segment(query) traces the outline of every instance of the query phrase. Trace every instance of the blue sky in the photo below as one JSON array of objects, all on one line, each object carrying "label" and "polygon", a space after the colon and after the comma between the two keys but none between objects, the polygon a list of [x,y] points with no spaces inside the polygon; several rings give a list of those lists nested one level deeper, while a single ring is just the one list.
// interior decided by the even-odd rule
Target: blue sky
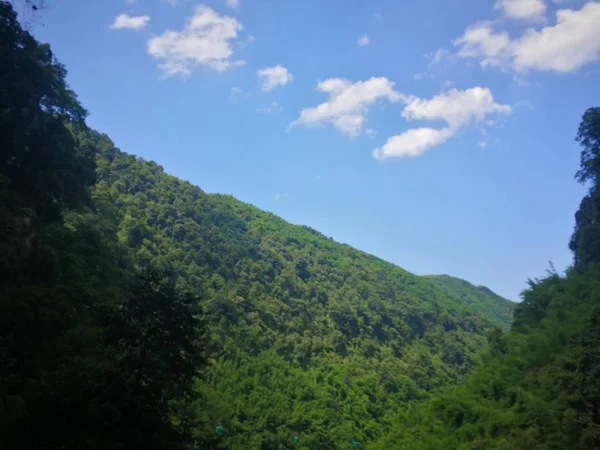
[{"label": "blue sky", "polygon": [[122,150],[158,162],[169,172],[210,192],[228,193],[295,223],[310,225],[335,239],[374,254],[418,274],[450,274],[490,288],[516,301],[528,278],[543,276],[551,260],[560,271],[572,261],[567,246],[584,188],[574,181],[580,154],[574,138],[581,115],[588,107],[598,106],[600,90],[600,2],[570,0],[356,0],[352,1],[218,0],[209,1],[113,0],[102,1],[54,0],[30,28],[39,39],[48,42],[69,71],[68,80],[90,113],[88,124],[109,135]]}]

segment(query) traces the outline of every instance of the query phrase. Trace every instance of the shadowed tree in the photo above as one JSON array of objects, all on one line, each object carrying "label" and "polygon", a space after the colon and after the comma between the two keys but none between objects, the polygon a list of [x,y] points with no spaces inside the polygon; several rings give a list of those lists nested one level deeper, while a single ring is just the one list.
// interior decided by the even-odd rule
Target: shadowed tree
[{"label": "shadowed tree", "polygon": [[576,222],[575,230],[570,241],[570,248],[573,252],[576,266],[581,267],[591,263],[600,262],[600,193],[598,185],[598,180],[600,176],[600,108],[596,107],[587,110],[583,116],[576,139],[582,145],[581,158],[581,167],[576,176],[578,182],[591,184],[588,194],[582,199],[580,207],[575,216]]}]

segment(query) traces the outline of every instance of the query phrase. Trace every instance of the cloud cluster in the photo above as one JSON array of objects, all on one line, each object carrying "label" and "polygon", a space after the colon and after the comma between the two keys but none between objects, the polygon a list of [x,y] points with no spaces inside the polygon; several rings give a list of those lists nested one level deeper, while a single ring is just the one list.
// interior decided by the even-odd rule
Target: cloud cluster
[{"label": "cloud cluster", "polygon": [[112,29],[132,29],[138,31],[140,30],[148,24],[150,20],[150,16],[145,15],[143,16],[130,16],[126,14],[121,14],[115,18],[113,22],[110,27]]},{"label": "cloud cluster", "polygon": [[259,78],[260,87],[263,92],[271,91],[278,86],[284,86],[293,80],[293,76],[288,70],[288,69],[280,65],[276,65],[276,66],[260,69],[256,72]]},{"label": "cloud cluster", "polygon": [[317,90],[329,95],[328,100],[312,108],[306,108],[302,110],[298,119],[290,124],[290,126],[314,126],[329,123],[333,124],[336,129],[349,136],[356,136],[360,134],[365,121],[368,108],[379,99],[386,99],[392,102],[398,102],[405,97],[394,90],[394,83],[383,77],[374,77],[364,81],[352,82],[348,80],[339,78],[331,78],[318,83]]},{"label": "cloud cluster", "polygon": [[235,18],[219,15],[207,6],[198,6],[194,14],[188,21],[183,30],[179,31],[166,30],[162,35],[150,39],[148,43],[148,51],[150,55],[161,61],[159,67],[167,77],[178,74],[185,75],[190,75],[195,66],[204,66],[220,72],[246,64],[243,60],[232,60],[232,44],[237,38],[243,27]]},{"label": "cloud cluster", "polygon": [[392,157],[415,156],[420,155],[430,148],[442,144],[466,126],[475,121],[483,121],[488,115],[500,113],[508,114],[512,111],[510,106],[496,103],[490,90],[482,87],[474,87],[466,90],[451,89],[430,99],[423,99],[411,96],[406,99],[406,104],[402,112],[402,117],[409,121],[413,120],[444,121],[446,126],[440,129],[425,127],[410,129],[398,135],[390,137],[384,145],[373,150],[373,156],[380,161]]},{"label": "cloud cluster", "polygon": [[562,73],[572,72],[600,58],[600,2],[589,2],[578,10],[563,9],[556,12],[556,25],[546,26],[540,30],[528,29],[520,38],[512,39],[507,32],[496,32],[492,22],[479,22],[469,27],[462,36],[452,43],[458,47],[458,57],[478,59],[482,67],[493,66],[523,72],[530,70],[551,71]]},{"label": "cloud cluster", "polygon": [[[426,126],[416,126],[390,138],[381,146],[373,150],[373,156],[380,160],[394,157],[417,156],[431,148],[442,144],[474,122],[494,123],[489,116],[500,114],[511,114],[511,106],[496,103],[490,89],[486,87],[473,87],[465,90],[449,89],[451,82],[444,83],[444,90],[430,99],[405,95],[395,90],[395,83],[384,77],[373,77],[367,80],[354,82],[343,78],[331,78],[317,82],[317,90],[327,96],[326,100],[315,106],[302,109],[298,117],[289,127],[303,126],[308,127],[330,124],[345,135],[353,137],[363,133],[372,138],[376,135],[375,130],[366,127],[368,112],[372,105],[380,100],[404,104],[400,115],[407,121],[426,121],[439,123]],[[482,21],[469,26],[462,35],[452,42],[456,52],[440,49],[428,55],[430,68],[446,60],[475,59],[483,67],[494,67],[513,72],[513,77],[521,77],[523,73],[533,70],[564,73],[573,72],[600,58],[600,2],[590,0],[579,9],[558,9],[555,24],[548,24],[546,0],[495,0],[494,8],[511,20],[531,22],[536,27],[528,28],[517,36],[499,27],[507,21]],[[235,18],[219,14],[209,7],[200,4],[181,30],[167,30],[148,41],[148,53],[157,60],[165,76],[190,75],[195,68],[204,67],[220,72],[246,64],[243,60],[233,58],[235,43],[238,49],[245,44],[237,38],[243,27]],[[279,65],[257,69],[260,91],[267,92],[290,83],[294,78],[287,68]],[[140,30],[149,24],[150,17],[122,14],[116,18],[110,28]],[[279,104],[274,101],[266,106],[257,108],[257,113],[270,114],[283,110]],[[249,94],[234,86],[230,96],[233,101]],[[358,37],[356,44],[361,48],[370,44],[369,38],[366,34]],[[226,5],[233,9],[239,9],[241,0],[225,0]],[[415,81],[423,78],[428,72],[414,74]],[[486,135],[478,144],[483,148],[487,145]],[[178,0],[163,0],[173,4]],[[551,0],[558,4],[564,0]]]}]

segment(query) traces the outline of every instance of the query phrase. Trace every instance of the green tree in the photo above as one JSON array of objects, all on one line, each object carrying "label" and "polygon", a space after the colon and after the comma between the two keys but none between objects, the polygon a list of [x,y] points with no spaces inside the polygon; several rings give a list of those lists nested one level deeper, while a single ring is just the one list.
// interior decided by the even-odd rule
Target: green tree
[{"label": "green tree", "polygon": [[39,217],[57,217],[62,206],[74,207],[84,204],[88,198],[86,189],[94,182],[94,166],[92,154],[79,152],[71,128],[65,125],[83,126],[86,112],[65,82],[66,70],[54,57],[48,45],[40,44],[26,31],[22,29],[10,4],[2,0],[0,4],[0,58],[3,68],[0,72],[0,166],[1,179],[0,194],[5,207],[14,208],[30,208]]},{"label": "green tree", "polygon": [[570,241],[570,248],[573,252],[576,266],[581,267],[591,263],[600,262],[600,188],[598,184],[600,172],[600,108],[589,108],[583,116],[576,139],[582,145],[581,158],[581,167],[576,176],[577,180],[582,183],[590,183],[591,185],[588,193],[581,202],[580,207],[575,216],[576,222],[575,230]]}]

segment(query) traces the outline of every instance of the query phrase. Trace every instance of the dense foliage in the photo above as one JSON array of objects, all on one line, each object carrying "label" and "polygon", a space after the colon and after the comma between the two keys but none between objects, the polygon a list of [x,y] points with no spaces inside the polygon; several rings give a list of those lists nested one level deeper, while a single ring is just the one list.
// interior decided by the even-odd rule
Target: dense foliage
[{"label": "dense foliage", "polygon": [[526,449],[600,449],[600,272],[598,186],[600,170],[600,108],[591,108],[584,114],[577,138],[583,147],[580,170],[576,177],[582,182],[590,182],[591,186],[576,215],[576,227],[571,243],[576,265],[562,276],[551,271],[545,279],[530,281],[530,287],[523,294],[523,302],[517,306],[510,332],[503,334],[499,329],[489,333],[490,351],[481,364],[460,386],[449,388],[413,409],[408,409],[399,415],[393,431],[370,448],[414,450],[435,449],[491,450]]}]

